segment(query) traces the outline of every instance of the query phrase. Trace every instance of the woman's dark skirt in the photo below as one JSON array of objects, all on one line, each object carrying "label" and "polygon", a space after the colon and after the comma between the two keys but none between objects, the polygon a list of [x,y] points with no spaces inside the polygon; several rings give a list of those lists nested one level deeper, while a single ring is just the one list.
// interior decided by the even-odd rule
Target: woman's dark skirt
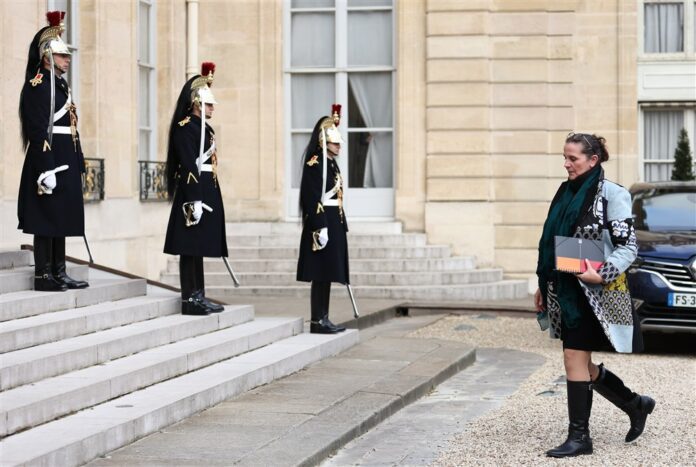
[{"label": "woman's dark skirt", "polygon": [[[570,349],[588,351],[614,351],[602,327],[583,293],[581,294],[579,308],[581,313],[579,322],[577,326],[572,328],[567,327],[562,323],[561,337],[564,349]],[[633,325],[633,353],[640,352],[643,350],[643,340],[638,317],[634,309],[633,314],[634,327]]]}]

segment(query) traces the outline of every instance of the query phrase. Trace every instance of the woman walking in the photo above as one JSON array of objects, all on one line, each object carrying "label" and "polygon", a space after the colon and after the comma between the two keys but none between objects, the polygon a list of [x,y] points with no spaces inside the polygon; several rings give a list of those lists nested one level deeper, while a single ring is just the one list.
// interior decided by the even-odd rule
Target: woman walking
[{"label": "woman walking", "polygon": [[[631,443],[642,434],[648,416],[656,405],[654,399],[632,392],[614,373],[592,361],[592,352],[612,349],[622,353],[642,351],[642,338],[627,286],[625,272],[637,256],[636,238],[633,226],[630,195],[626,189],[604,178],[602,163],[609,159],[605,138],[591,134],[571,133],[566,139],[563,153],[568,180],[561,184],[551,204],[539,245],[537,272],[539,287],[535,295],[535,304],[543,324],[548,317],[550,337],[562,339],[567,383],[569,426],[567,441],[546,453],[552,457],[566,457],[592,453],[593,448],[589,428],[593,389],[628,415],[631,426],[624,440]],[[602,241],[605,259],[598,271],[586,260],[587,270],[579,275],[555,271],[554,236],[574,237]]]}]

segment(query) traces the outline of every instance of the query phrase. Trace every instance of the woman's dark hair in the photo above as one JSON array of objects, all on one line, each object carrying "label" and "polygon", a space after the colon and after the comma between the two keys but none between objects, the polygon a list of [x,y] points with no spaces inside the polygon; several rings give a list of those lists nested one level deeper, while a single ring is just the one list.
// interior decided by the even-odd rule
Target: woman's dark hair
[{"label": "woman's dark hair", "polygon": [[[300,167],[304,169],[304,164],[308,161],[309,158],[316,154],[319,147],[319,140],[321,125],[322,121],[327,118],[327,116],[323,116],[319,118],[315,125],[308,144],[302,154],[302,158]],[[300,197],[300,206],[301,219],[304,219],[305,214]],[[302,169],[302,177],[301,181],[300,186],[302,186],[302,180],[304,177],[304,171]]]},{"label": "woman's dark hair", "polygon": [[[36,33],[29,47],[26,69],[25,70],[25,82],[33,78],[41,65],[42,57],[39,51],[39,42],[41,35],[49,26],[46,26]],[[21,134],[23,149],[26,150],[29,142],[28,131],[24,124],[25,120],[22,111],[22,107],[24,96],[24,87],[22,87],[19,100],[19,116],[21,124]]]},{"label": "woman's dark hair", "polygon": [[178,166],[179,168],[179,162],[175,154],[175,149],[173,146],[173,136],[177,125],[190,113],[192,105],[191,94],[191,84],[200,75],[195,75],[186,82],[182,89],[178,98],[174,112],[170,123],[168,141],[166,168],[166,177],[168,198],[172,200],[176,187]]},{"label": "woman's dark hair", "polygon": [[599,158],[600,163],[605,162],[609,160],[609,154],[606,145],[606,140],[604,137],[593,134],[570,132],[565,140],[565,144],[571,143],[580,144],[582,148],[581,152],[587,156],[588,158],[596,154]]}]

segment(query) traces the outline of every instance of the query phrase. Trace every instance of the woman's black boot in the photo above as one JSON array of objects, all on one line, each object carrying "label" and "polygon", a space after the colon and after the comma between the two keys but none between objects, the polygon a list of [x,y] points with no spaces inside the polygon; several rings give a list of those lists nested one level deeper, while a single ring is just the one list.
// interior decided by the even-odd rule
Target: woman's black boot
[{"label": "woman's black boot", "polygon": [[592,454],[593,448],[589,430],[589,420],[591,412],[592,402],[592,386],[590,382],[567,381],[567,391],[569,422],[568,436],[566,441],[561,445],[546,452],[547,456],[556,458],[569,457],[587,454]]},{"label": "woman's black boot", "polygon": [[608,370],[604,368],[603,364],[599,364],[599,376],[593,383],[595,390],[613,404],[628,415],[630,420],[630,428],[625,438],[626,443],[634,441],[643,433],[648,415],[652,412],[655,406],[655,400],[648,396],[639,395],[627,388],[620,378]]}]

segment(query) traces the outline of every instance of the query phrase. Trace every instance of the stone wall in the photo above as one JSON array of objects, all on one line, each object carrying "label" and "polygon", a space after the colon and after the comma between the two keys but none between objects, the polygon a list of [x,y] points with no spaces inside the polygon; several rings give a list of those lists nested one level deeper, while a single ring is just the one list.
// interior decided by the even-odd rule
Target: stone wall
[{"label": "stone wall", "polygon": [[627,186],[637,179],[636,102],[636,46],[635,1],[546,1],[480,0],[474,1],[428,0],[426,13],[427,161],[425,220],[429,241],[451,243],[459,254],[475,254],[481,263],[502,266],[510,276],[529,276],[536,267],[536,247],[550,199],[566,175],[561,163],[564,136],[571,130],[598,133],[607,138],[612,159],[606,166],[607,176]]}]

